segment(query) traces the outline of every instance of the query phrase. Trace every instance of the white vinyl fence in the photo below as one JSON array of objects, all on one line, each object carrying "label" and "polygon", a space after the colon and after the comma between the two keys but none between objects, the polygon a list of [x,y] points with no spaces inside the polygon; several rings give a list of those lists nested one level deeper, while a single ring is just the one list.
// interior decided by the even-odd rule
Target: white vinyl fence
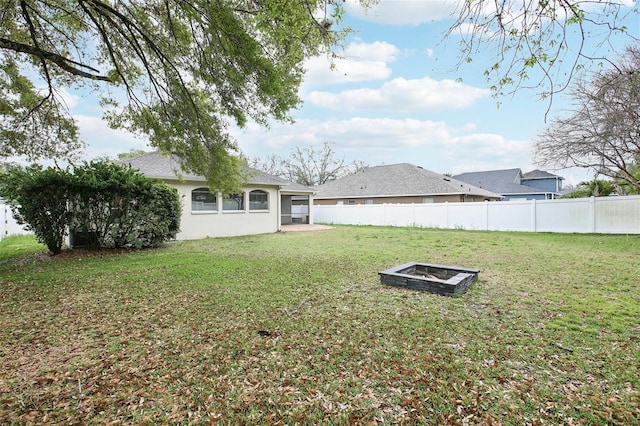
[{"label": "white vinyl fence", "polygon": [[0,200],[0,240],[7,236],[11,235],[20,234],[25,234],[30,232],[26,231],[22,225],[19,225],[14,219],[10,207]]},{"label": "white vinyl fence", "polygon": [[530,200],[468,203],[396,204],[343,205],[321,206],[313,206],[314,223],[393,226],[403,226],[456,229],[537,232],[625,234],[640,234],[640,196],[614,196],[608,197],[548,200]]}]

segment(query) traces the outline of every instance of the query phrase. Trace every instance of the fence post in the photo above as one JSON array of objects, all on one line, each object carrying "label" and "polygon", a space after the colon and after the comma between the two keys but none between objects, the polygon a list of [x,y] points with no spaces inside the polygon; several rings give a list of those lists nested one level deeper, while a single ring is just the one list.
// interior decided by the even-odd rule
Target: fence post
[{"label": "fence post", "polygon": [[484,211],[485,213],[485,228],[484,230],[488,231],[489,225],[489,209],[488,200],[486,200],[484,201],[485,207]]},{"label": "fence post", "polygon": [[589,199],[589,208],[590,230],[591,234],[596,232],[596,199],[593,195]]},{"label": "fence post", "polygon": [[531,202],[531,220],[532,232],[537,232],[537,208],[536,199],[532,199]]}]

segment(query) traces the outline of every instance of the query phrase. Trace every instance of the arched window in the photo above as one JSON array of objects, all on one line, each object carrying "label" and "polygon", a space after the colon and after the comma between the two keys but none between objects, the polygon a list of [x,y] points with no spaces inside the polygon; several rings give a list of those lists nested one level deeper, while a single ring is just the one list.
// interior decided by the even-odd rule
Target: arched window
[{"label": "arched window", "polygon": [[249,194],[249,210],[269,210],[268,194],[266,191],[260,190],[252,190]]},{"label": "arched window", "polygon": [[223,206],[222,204],[223,211],[245,211],[245,201],[244,193],[239,193],[237,194],[232,194],[227,197],[223,198]]},{"label": "arched window", "polygon": [[216,195],[212,194],[208,188],[196,188],[191,193],[191,211],[217,211],[217,199]]}]

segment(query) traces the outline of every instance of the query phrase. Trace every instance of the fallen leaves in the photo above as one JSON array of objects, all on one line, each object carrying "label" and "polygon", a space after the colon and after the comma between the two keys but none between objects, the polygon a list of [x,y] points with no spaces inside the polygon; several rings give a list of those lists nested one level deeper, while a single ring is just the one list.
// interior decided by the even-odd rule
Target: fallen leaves
[{"label": "fallen leaves", "polygon": [[[639,327],[630,306],[623,317],[615,311],[598,313],[603,323],[636,322],[632,328],[602,328],[596,333],[582,333],[583,327],[558,329],[588,317],[589,305],[572,312],[564,274],[549,254],[541,264],[535,261],[536,240],[527,238],[526,251],[508,244],[497,254],[472,252],[488,262],[486,277],[464,298],[447,298],[382,288],[376,278],[377,265],[398,263],[397,242],[412,239],[412,256],[417,246],[424,257],[436,256],[429,242],[442,231],[359,229],[338,230],[309,244],[299,235],[253,237],[247,244],[238,244],[239,238],[186,243],[163,251],[82,258],[63,258],[26,264],[20,279],[0,279],[0,423],[79,424],[357,424],[454,424],[458,425],[537,424],[631,424],[639,418],[637,356],[640,340],[630,338]],[[470,247],[482,246],[488,234],[455,233]],[[506,256],[529,256],[525,277]],[[537,250],[566,253],[567,240]],[[365,242],[366,253],[348,246],[355,236]],[[558,283],[531,281],[537,276],[553,277]],[[383,251],[390,244],[397,246],[393,253]],[[301,261],[281,262],[283,256]]]}]

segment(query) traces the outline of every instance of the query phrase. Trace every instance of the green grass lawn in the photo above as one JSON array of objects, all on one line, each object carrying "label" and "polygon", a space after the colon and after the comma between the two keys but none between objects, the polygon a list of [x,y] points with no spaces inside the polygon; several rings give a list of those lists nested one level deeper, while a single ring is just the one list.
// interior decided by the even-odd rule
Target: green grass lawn
[{"label": "green grass lawn", "polygon": [[[158,423],[221,424],[549,424],[639,424],[640,415],[640,236],[534,234],[343,226],[329,231],[299,232],[175,243],[160,249],[135,252],[62,254],[51,258],[29,237],[10,237],[0,241],[0,424]],[[479,279],[463,296],[454,298],[381,286],[377,272],[408,261],[448,264],[480,269]]]}]

